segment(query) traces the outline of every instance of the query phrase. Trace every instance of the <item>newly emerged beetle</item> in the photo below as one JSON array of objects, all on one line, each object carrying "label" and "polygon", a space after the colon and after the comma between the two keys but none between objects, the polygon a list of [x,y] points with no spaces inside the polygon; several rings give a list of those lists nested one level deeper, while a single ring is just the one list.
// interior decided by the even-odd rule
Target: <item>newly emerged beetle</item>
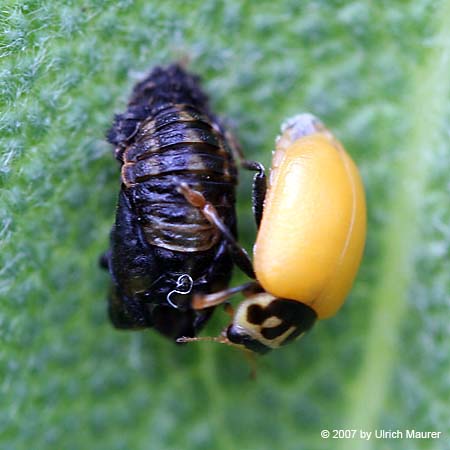
[{"label": "newly emerged beetle", "polygon": [[[364,189],[358,170],[342,146],[317,118],[309,114],[301,114],[287,121],[277,142],[273,158],[271,171],[264,202],[254,201],[255,217],[259,227],[254,250],[254,263],[257,282],[248,284],[207,296],[196,296],[193,301],[193,307],[200,309],[221,303],[237,292],[242,290],[248,298],[238,305],[230,326],[217,338],[205,338],[242,347],[262,353],[286,344],[310,329],[317,319],[325,319],[335,314],[342,305],[356,276],[364,248],[366,231],[366,211]],[[253,199],[264,198],[264,184],[260,182]],[[179,339],[184,342],[203,339]]]},{"label": "newly emerged beetle", "polygon": [[[229,282],[234,261],[251,276],[253,272],[244,253],[236,244],[235,188],[237,181],[236,157],[240,157],[239,152],[232,147],[225,131],[209,109],[207,98],[199,86],[197,77],[189,74],[179,65],[175,64],[165,68],[157,67],[141,82],[136,85],[125,113],[116,116],[114,123],[108,134],[108,139],[115,147],[115,156],[121,165],[121,184],[115,222],[111,232],[111,246],[101,259],[103,267],[109,269],[112,279],[109,301],[109,315],[116,328],[135,329],[153,327],[163,334],[173,339],[183,336],[195,336],[211,315],[213,308],[192,309],[191,304],[193,294],[209,294],[225,289]],[[255,170],[251,163],[241,161],[243,165]]]}]

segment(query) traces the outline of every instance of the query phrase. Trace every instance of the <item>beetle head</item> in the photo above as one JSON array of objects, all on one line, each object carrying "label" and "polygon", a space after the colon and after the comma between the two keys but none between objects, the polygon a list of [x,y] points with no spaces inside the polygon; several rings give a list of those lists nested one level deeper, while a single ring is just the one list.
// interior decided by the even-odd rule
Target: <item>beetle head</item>
[{"label": "beetle head", "polygon": [[312,308],[300,302],[277,298],[267,293],[259,293],[241,303],[236,310],[232,323],[228,328],[226,333],[228,340],[232,343],[243,346],[258,353],[265,353],[272,349],[277,348],[295,339],[311,328],[316,319],[316,314]]}]

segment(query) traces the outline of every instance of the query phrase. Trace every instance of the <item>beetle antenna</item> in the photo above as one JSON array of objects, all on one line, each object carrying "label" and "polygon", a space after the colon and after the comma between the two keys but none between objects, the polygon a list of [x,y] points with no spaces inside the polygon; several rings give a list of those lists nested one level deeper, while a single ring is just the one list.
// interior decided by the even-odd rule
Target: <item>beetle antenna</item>
[{"label": "beetle antenna", "polygon": [[249,377],[252,381],[256,379],[257,369],[257,361],[253,352],[239,345],[232,342],[224,335],[213,337],[208,336],[202,337],[181,337],[176,340],[177,343],[186,343],[204,341],[210,342],[214,342],[228,345],[234,347],[243,352],[245,358],[250,367]]},{"label": "beetle antenna", "polygon": [[199,337],[181,337],[176,340],[177,343],[185,343],[203,341],[215,342],[223,344],[225,344],[233,346],[234,344],[230,342],[226,336],[221,335],[219,336],[213,337],[209,336]]}]

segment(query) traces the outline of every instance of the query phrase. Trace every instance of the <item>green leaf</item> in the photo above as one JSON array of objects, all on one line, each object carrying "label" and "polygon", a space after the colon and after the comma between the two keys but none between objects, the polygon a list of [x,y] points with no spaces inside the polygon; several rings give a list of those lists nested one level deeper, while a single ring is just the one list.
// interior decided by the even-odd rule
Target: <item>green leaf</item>
[{"label": "green leaf", "polygon": [[[238,1],[75,0],[68,2],[4,0],[0,10],[0,447],[7,449],[282,449],[450,449],[450,268],[449,145],[450,1],[403,1]],[[217,113],[227,118],[242,143],[247,156],[268,165],[279,125],[286,117],[305,110],[317,114],[335,132],[359,166],[367,189],[369,229],[364,261],[352,292],[338,316],[320,323],[299,342],[259,359],[256,380],[249,377],[250,367],[239,351],[204,342],[180,348],[153,332],[118,332],[109,325],[104,308],[109,277],[97,267],[98,255],[106,248],[118,190],[118,168],[103,137],[115,113],[123,110],[132,87],[152,66],[186,58],[191,69],[202,76]],[[321,429],[442,431],[440,439],[351,439],[320,438]],[[239,194],[240,239],[249,250],[255,237],[250,208],[250,175],[243,173]],[[228,319],[219,309],[206,333],[216,334]],[[246,279],[237,272],[233,285]]]}]

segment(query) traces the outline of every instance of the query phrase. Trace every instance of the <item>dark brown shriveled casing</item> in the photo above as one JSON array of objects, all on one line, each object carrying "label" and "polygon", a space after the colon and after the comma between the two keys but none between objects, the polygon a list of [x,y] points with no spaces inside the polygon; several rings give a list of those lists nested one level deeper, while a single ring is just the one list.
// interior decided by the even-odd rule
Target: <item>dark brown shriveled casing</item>
[{"label": "dark brown shriveled casing", "polygon": [[[117,116],[107,138],[115,147],[115,156],[121,164],[121,189],[115,224],[111,233],[111,248],[105,259],[113,280],[110,299],[110,315],[115,325],[121,328],[140,328],[153,326],[168,337],[194,336],[208,318],[212,310],[194,311],[190,306],[192,294],[216,292],[226,287],[231,277],[232,265],[230,251],[219,230],[207,220],[200,209],[190,204],[179,190],[180,185],[186,184],[192,189],[201,193],[217,210],[221,219],[236,237],[235,190],[237,171],[232,150],[229,146],[223,128],[209,109],[207,98],[200,88],[197,77],[190,75],[177,64],[164,68],[157,68],[143,81],[136,85],[126,112]],[[177,283],[183,275],[188,275],[193,283],[188,294],[175,293],[168,302],[168,294],[177,288]]]}]

